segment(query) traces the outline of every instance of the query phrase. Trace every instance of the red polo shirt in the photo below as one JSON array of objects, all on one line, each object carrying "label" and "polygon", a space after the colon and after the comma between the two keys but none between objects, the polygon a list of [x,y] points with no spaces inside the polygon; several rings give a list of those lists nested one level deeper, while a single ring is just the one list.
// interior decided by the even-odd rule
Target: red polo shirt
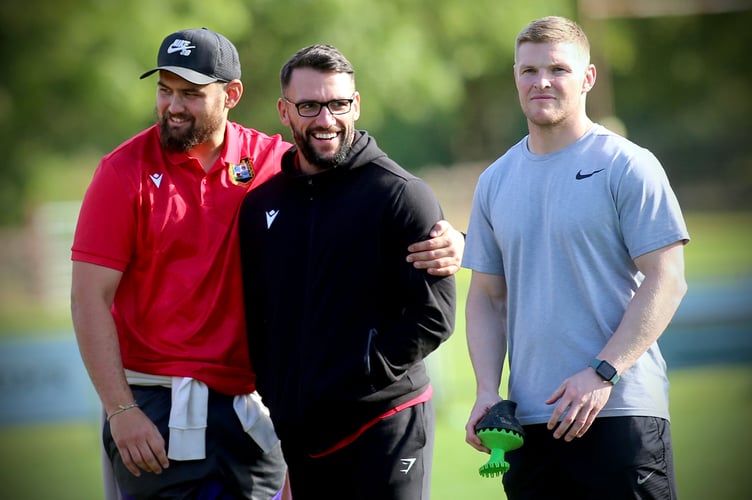
[{"label": "red polo shirt", "polygon": [[247,192],[279,171],[280,157],[290,146],[278,134],[271,137],[228,121],[223,152],[207,175],[198,161],[182,153],[167,153],[160,147],[158,127],[154,126],[125,142],[102,160],[84,197],[72,247],[72,259],[112,268],[124,272],[112,308],[118,331],[123,362],[126,368],[149,374],[192,377],[223,393],[233,395],[251,392],[255,389],[255,378],[248,358],[237,230],[237,210]]}]

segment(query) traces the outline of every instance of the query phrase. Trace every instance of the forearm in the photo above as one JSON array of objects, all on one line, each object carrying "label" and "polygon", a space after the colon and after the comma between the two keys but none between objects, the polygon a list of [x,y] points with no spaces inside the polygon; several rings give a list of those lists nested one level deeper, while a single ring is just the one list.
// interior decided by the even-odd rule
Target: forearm
[{"label": "forearm", "polygon": [[666,329],[678,308],[688,288],[683,275],[683,265],[665,265],[647,274],[630,303],[621,322],[612,337],[599,354],[598,358],[608,360],[621,373],[629,369],[658,339]]},{"label": "forearm", "polygon": [[119,405],[131,404],[134,399],[124,374],[117,335],[112,317],[109,311],[102,312],[90,307],[78,307],[74,305],[73,309],[74,327],[82,359],[104,408],[108,414],[117,409]]},{"label": "forearm", "polygon": [[379,330],[373,340],[378,353],[393,370],[403,372],[417,362],[421,361],[448,339],[454,331],[456,294],[453,276],[442,278],[429,278],[426,287],[408,301],[401,314],[395,321]]},{"label": "forearm", "polygon": [[118,333],[111,311],[111,307],[122,276],[122,271],[74,260],[71,290],[71,311],[74,328],[82,358],[110,422],[110,429],[124,466],[135,476],[140,476],[141,471],[160,473],[169,466],[164,439],[155,424],[142,412],[135,408],[133,395],[125,376],[120,350]]},{"label": "forearm", "polygon": [[488,296],[471,291],[468,295],[466,306],[466,334],[469,353],[476,381],[476,392],[478,397],[499,394],[504,362],[507,351],[507,330],[505,302]]},{"label": "forearm", "polygon": [[105,410],[108,414],[117,409],[119,405],[126,405],[133,402],[133,396],[125,377],[115,323],[111,311],[111,305],[120,280],[121,272],[90,264],[74,261],[73,268],[71,294],[71,311],[74,329],[82,359]]}]

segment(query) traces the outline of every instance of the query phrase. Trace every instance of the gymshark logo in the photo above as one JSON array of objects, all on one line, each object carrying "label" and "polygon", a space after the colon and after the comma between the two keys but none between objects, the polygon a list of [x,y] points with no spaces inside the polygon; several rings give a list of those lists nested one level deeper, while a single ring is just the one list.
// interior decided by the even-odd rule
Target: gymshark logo
[{"label": "gymshark logo", "polygon": [[652,471],[647,475],[643,477],[642,476],[638,476],[637,480],[637,484],[640,485],[641,485],[647,481],[654,473],[656,471]]},{"label": "gymshark logo", "polygon": [[410,470],[414,464],[416,460],[416,458],[402,458],[404,459],[400,459],[400,460],[404,467],[405,468],[399,470],[406,475]]},{"label": "gymshark logo", "polygon": [[150,178],[153,182],[157,188],[159,188],[162,180],[163,175],[159,173],[153,173],[155,174],[150,174]]},{"label": "gymshark logo", "polygon": [[271,210],[266,212],[266,216],[267,228],[270,228],[272,224],[279,212],[279,210]]},{"label": "gymshark logo", "polygon": [[179,51],[181,56],[189,56],[191,53],[191,49],[196,48],[196,46],[190,45],[190,41],[178,39],[173,41],[171,45],[167,48],[167,53],[172,54]]},{"label": "gymshark logo", "polygon": [[576,175],[576,179],[579,180],[585,179],[590,177],[595,174],[604,170],[605,169],[600,169],[592,172],[588,174],[582,174],[582,173],[581,169]]}]

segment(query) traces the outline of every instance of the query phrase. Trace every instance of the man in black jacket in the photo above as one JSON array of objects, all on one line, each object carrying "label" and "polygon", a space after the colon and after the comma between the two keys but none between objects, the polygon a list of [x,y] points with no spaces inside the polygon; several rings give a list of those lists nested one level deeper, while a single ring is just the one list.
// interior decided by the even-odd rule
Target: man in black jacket
[{"label": "man in black jacket", "polygon": [[423,360],[453,333],[455,313],[455,278],[433,276],[406,261],[408,245],[426,239],[435,221],[443,218],[441,208],[428,185],[390,160],[367,132],[354,129],[361,108],[351,63],[334,47],[316,44],[298,52],[282,67],[278,109],[282,123],[290,127],[296,145],[283,156],[281,172],[248,195],[241,207],[239,225],[251,360],[257,374],[257,387],[269,408],[287,460],[293,498],[410,499],[428,498],[434,425],[430,383]]}]

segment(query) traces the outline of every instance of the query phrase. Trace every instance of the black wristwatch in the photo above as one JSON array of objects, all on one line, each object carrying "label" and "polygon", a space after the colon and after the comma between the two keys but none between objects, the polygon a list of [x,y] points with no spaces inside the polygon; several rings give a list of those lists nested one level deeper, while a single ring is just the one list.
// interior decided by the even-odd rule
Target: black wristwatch
[{"label": "black wristwatch", "polygon": [[617,383],[620,377],[615,368],[611,364],[604,360],[597,359],[593,359],[589,366],[593,368],[598,375],[604,380],[611,383],[613,385]]}]

